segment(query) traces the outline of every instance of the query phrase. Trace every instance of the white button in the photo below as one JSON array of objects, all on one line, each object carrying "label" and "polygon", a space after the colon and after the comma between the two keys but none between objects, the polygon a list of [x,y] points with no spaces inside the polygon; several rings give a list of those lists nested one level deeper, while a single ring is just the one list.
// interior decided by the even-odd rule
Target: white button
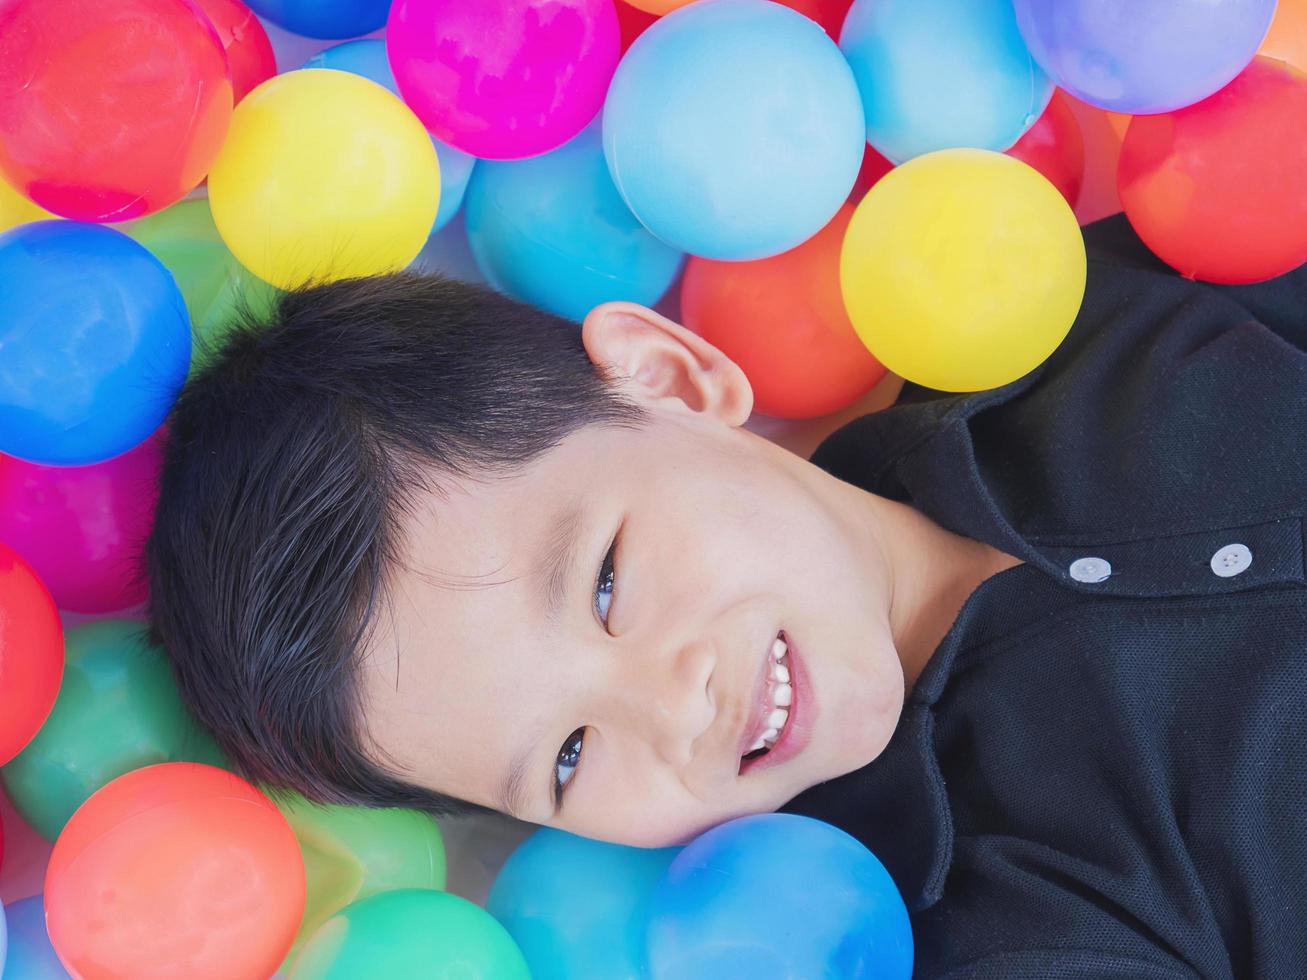
[{"label": "white button", "polygon": [[1250,549],[1242,543],[1234,543],[1225,546],[1219,550],[1212,556],[1210,564],[1213,572],[1220,577],[1231,577],[1239,574],[1246,570],[1252,563],[1252,555]]},{"label": "white button", "polygon": [[1075,580],[1086,583],[1096,583],[1106,580],[1111,574],[1111,565],[1107,560],[1097,557],[1084,557],[1076,560],[1069,566],[1069,574]]}]

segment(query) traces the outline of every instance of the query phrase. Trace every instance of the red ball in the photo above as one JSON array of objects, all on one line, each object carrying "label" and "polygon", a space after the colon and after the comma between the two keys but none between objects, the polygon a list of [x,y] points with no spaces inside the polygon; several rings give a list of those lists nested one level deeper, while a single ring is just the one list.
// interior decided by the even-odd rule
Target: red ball
[{"label": "red ball", "polygon": [[13,0],[0,6],[0,179],[54,214],[86,221],[122,221],[148,214],[175,202],[201,182],[221,147],[232,110],[232,82],[222,44],[213,26],[189,0]]},{"label": "red ball", "polygon": [[252,10],[239,0],[193,0],[205,13],[216,30],[227,55],[233,86],[233,99],[237,103],[256,86],[277,74],[275,56],[270,40],[262,24]]},{"label": "red ball", "polygon": [[1083,135],[1073,110],[1062,91],[1057,91],[1039,119],[1006,154],[1025,162],[1046,177],[1060,192],[1072,208],[1076,207],[1082,186],[1085,170],[1085,149]]},{"label": "red ball", "polygon": [[0,765],[8,763],[30,742],[50,714],[61,684],[64,666],[64,647],[61,621],[52,597],[30,566],[8,545],[0,543]]},{"label": "red ball", "polygon": [[616,0],[615,5],[618,18],[621,40],[621,53],[625,52],[639,35],[646,29],[659,19],[659,15],[651,13],[629,5],[621,0]]},{"label": "red ball", "polygon": [[1188,278],[1228,284],[1245,284],[1274,278],[1307,262],[1307,74],[1279,61],[1258,57],[1225,88],[1196,104],[1166,114],[1132,117],[1123,146],[1118,171],[1118,190],[1128,218],[1141,239],[1160,258]]},{"label": "red ball", "polygon": [[46,872],[44,893],[48,936],[60,959],[74,976],[104,978],[219,980],[272,976],[290,949],[305,909],[306,883],[304,863],[296,835],[276,805],[250,783],[224,770],[190,762],[171,762],[134,769],[101,787],[74,812],[55,843]]},{"label": "red ball", "polygon": [[786,5],[803,14],[818,23],[837,44],[843,24],[853,0],[779,0]]},{"label": "red ball", "polygon": [[881,178],[894,169],[895,164],[881,154],[868,143],[864,149],[864,158],[850,195],[849,200],[855,204],[860,202],[870,188],[876,184]]},{"label": "red ball", "polygon": [[738,363],[753,387],[756,410],[765,414],[785,418],[808,418],[830,414],[851,404],[877,384],[887,371],[860,341],[846,313],[839,282],[839,259],[843,238],[855,208],[846,202],[827,226],[807,241],[783,254],[749,262],[716,261],[692,255],[687,262],[681,293],[683,322]]}]

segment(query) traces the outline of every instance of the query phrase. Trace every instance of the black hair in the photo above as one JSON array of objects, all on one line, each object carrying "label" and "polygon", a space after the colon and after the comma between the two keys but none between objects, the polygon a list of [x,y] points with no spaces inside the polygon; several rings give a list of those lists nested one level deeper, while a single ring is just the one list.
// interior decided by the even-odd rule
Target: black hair
[{"label": "black hair", "polygon": [[365,746],[358,671],[362,641],[380,604],[406,508],[434,473],[447,476],[512,475],[583,425],[640,426],[646,413],[617,393],[611,371],[590,362],[576,324],[482,287],[431,274],[401,272],[311,285],[284,293],[263,318],[246,309],[185,388],[170,414],[158,506],[146,553],[152,638],[168,652],[183,699],[241,775],[272,790],[289,788],[316,802],[420,809],[437,816],[488,810],[409,782],[376,763]]}]

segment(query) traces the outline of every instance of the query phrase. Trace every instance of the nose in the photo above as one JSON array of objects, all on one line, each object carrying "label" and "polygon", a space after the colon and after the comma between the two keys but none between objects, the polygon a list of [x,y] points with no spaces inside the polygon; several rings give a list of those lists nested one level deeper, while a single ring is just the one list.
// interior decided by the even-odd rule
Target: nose
[{"label": "nose", "polygon": [[709,690],[709,680],[717,663],[717,649],[708,641],[695,641],[682,645],[669,654],[633,657],[628,662],[631,668],[619,679],[623,695],[618,701],[624,725],[633,727],[635,735],[648,744],[653,752],[668,765],[679,767],[687,765],[702,746],[695,743],[711,727],[718,711]]}]

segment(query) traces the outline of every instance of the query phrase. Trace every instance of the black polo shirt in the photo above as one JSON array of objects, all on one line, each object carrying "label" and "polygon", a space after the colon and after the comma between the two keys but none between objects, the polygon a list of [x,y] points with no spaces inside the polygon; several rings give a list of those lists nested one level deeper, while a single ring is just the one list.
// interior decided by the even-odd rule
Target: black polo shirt
[{"label": "black polo shirt", "polygon": [[1307,497],[1307,268],[1256,287],[1214,287],[1179,278],[1149,254],[1119,215],[1084,229],[1091,259],[1084,307],[1069,335],[1043,366],[1003,388],[953,395],[907,385],[901,403],[838,429],[816,450],[813,463],[871,492],[911,504],[944,526],[1026,560],[987,579],[973,592],[921,675],[886,751],[864,768],[806,791],[784,808],[832,822],[861,839],[891,871],[911,912],[918,978],[1307,978],[1307,573],[1304,562]]}]

